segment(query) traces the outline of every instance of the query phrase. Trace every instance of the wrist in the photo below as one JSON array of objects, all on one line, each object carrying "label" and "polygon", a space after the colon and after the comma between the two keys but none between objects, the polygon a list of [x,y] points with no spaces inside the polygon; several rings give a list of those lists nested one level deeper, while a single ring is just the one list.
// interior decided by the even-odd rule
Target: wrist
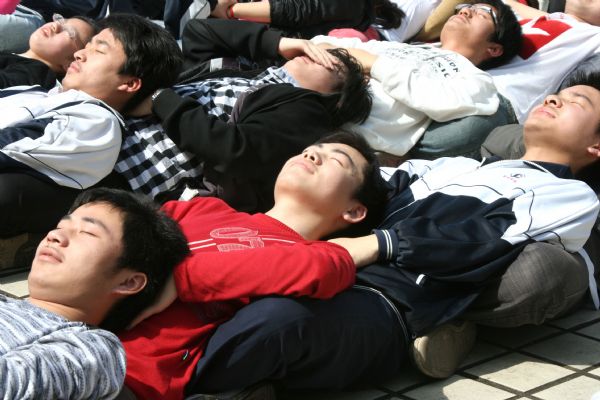
[{"label": "wrist", "polygon": [[227,19],[235,19],[235,17],[233,7],[237,4],[235,3],[230,5],[229,5],[226,10],[226,13]]}]

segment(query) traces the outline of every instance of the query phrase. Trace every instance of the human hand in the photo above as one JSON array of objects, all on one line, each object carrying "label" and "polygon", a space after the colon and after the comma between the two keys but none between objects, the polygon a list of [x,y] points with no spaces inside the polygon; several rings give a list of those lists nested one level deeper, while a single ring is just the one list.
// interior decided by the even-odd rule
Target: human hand
[{"label": "human hand", "polygon": [[131,329],[141,322],[147,318],[151,316],[159,313],[163,311],[173,303],[177,297],[177,291],[173,275],[171,274],[167,280],[166,284],[161,293],[154,303],[142,311],[130,324],[127,329]]},{"label": "human hand", "polygon": [[285,38],[286,37],[280,39],[278,51],[280,55],[287,59],[292,59],[298,56],[306,56],[316,63],[321,65],[328,69],[334,69],[334,66],[339,63],[338,59],[327,51],[326,48],[316,45],[310,41],[305,39]]},{"label": "human hand", "polygon": [[343,247],[349,252],[357,268],[360,268],[377,261],[379,246],[375,233],[370,235],[354,238],[338,238],[330,239],[329,242],[334,243]]},{"label": "human hand", "polygon": [[212,10],[210,15],[215,18],[225,19],[229,19],[229,16],[227,14],[228,8],[233,5],[237,3],[237,0],[218,0],[216,5],[214,9]]}]

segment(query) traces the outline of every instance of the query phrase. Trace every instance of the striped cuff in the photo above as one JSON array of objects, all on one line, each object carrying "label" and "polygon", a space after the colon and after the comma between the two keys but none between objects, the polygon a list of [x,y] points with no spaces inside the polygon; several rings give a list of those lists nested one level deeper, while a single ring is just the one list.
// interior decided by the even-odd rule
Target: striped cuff
[{"label": "striped cuff", "polygon": [[373,232],[376,236],[378,241],[379,252],[378,257],[378,261],[388,261],[392,260],[396,258],[398,253],[398,240],[396,232],[393,230],[373,230]]}]

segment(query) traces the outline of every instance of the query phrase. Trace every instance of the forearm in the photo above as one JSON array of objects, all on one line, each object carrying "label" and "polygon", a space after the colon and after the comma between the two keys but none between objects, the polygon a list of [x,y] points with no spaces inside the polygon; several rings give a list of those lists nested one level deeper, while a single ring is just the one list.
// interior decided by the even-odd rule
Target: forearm
[{"label": "forearm", "polygon": [[270,3],[267,1],[259,1],[261,2],[236,3],[229,8],[229,18],[241,19],[249,21],[265,23],[271,23],[271,16]]},{"label": "forearm", "polygon": [[380,241],[374,233],[370,235],[354,238],[339,238],[331,239],[330,242],[335,243],[343,247],[348,251],[358,269],[379,260],[380,260]]},{"label": "forearm", "polygon": [[519,19],[532,19],[537,18],[541,16],[547,15],[548,13],[521,3],[515,0],[504,0],[505,4],[509,5],[517,15],[518,15]]},{"label": "forearm", "polygon": [[182,46],[187,66],[194,63],[201,62],[220,57],[232,57],[243,56],[258,61],[266,59],[277,59],[279,41],[281,37],[281,32],[270,29],[266,26],[247,21],[239,21],[214,19],[206,20],[191,20],[186,26],[183,33]]},{"label": "forearm", "polygon": [[[445,73],[441,69],[428,70],[428,66],[416,60],[397,60],[382,56],[377,59],[371,69],[371,76],[379,82],[387,95],[411,108],[422,112],[434,120],[442,122],[470,115],[491,115],[497,110],[499,102],[496,88],[490,75],[478,69],[458,66],[456,71]],[[453,66],[443,57],[438,57],[440,65],[450,68]],[[437,94],[431,97],[432,90]]]},{"label": "forearm", "polygon": [[318,298],[328,298],[353,284],[355,275],[355,266],[347,251],[340,247],[326,242],[295,243],[291,246],[273,246],[240,251],[197,253],[188,258],[184,263],[177,267],[174,274],[178,295],[181,300],[189,302],[226,300],[247,297],[271,295],[306,296]]}]

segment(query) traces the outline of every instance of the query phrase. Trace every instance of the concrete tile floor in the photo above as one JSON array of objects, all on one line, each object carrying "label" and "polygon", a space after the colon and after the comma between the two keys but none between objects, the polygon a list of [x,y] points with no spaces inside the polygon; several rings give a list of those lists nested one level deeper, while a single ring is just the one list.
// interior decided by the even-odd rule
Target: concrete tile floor
[{"label": "concrete tile floor", "polygon": [[[386,400],[390,399],[415,400],[590,400],[593,394],[600,392],[600,312],[583,309],[565,318],[549,322],[543,326],[506,329],[479,328],[477,343],[474,350],[454,376],[442,381],[428,379],[415,371],[410,371],[394,379],[371,388],[342,392],[287,393],[282,397],[288,400]],[[0,278],[0,292],[15,297],[23,298],[27,296],[26,273]]]}]

